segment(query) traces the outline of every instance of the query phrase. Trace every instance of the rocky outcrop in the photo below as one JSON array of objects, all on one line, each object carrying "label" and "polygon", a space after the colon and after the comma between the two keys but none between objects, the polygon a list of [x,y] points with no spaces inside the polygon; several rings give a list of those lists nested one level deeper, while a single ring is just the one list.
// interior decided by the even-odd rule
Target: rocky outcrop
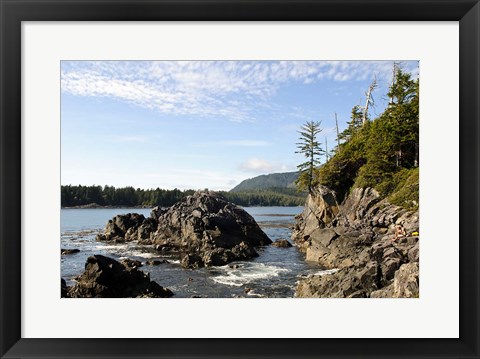
[{"label": "rocky outcrop", "polygon": [[97,235],[97,240],[103,240],[119,242],[136,240],[141,244],[153,244],[158,251],[164,252],[177,253],[183,257],[181,262],[184,267],[191,268],[214,265],[223,265],[232,261],[250,259],[258,255],[254,247],[267,245],[272,242],[249,214],[241,208],[227,201],[223,196],[211,191],[198,191],[194,194],[186,197],[168,209],[164,209],[157,207],[152,210],[150,217],[146,218],[142,215],[136,214],[118,215],[107,223],[104,233]]},{"label": "rocky outcrop", "polygon": [[369,262],[361,266],[351,266],[343,268],[336,272],[323,275],[313,275],[299,282],[296,289],[296,297],[323,297],[344,298],[359,297],[363,298],[368,297],[371,292],[378,289],[379,285],[379,269],[376,262]]},{"label": "rocky outcrop", "polygon": [[151,231],[156,229],[156,222],[150,218],[145,218],[144,214],[132,213],[128,213],[126,214],[121,214],[117,215],[108,221],[105,227],[105,231],[101,234],[97,234],[96,241],[111,241],[119,243],[123,242],[136,240],[140,238],[149,237]]},{"label": "rocky outcrop", "polygon": [[279,239],[272,243],[272,246],[280,248],[288,248],[292,247],[292,245],[288,240],[284,239]]},{"label": "rocky outcrop", "polygon": [[268,245],[272,242],[249,214],[239,207],[227,201],[223,196],[211,191],[198,191],[194,195],[188,196],[164,212],[158,215],[158,229],[151,237],[158,250],[166,248],[187,254],[181,263],[184,267],[191,268],[210,266],[224,265],[232,261],[249,259],[258,256],[254,247]]},{"label": "rocky outcrop", "polygon": [[[353,190],[339,206],[335,199],[335,194],[324,187],[308,197],[306,209],[298,217],[291,237],[305,254],[306,260],[318,263],[326,269],[339,269],[337,272],[323,276],[312,276],[302,279],[298,284],[296,296],[333,297],[348,297],[352,296],[369,297],[376,292],[393,285],[395,277],[402,265],[419,262],[419,245],[418,230],[418,212],[409,212],[399,207],[389,204],[386,199],[381,199],[377,191],[370,188],[358,188]],[[414,290],[382,291],[383,295],[400,296],[415,296]],[[405,229],[407,236],[392,241],[395,237],[395,229],[398,224]],[[314,214],[328,213],[337,215],[320,217]],[[398,288],[407,282],[401,281],[396,284]]]},{"label": "rocky outcrop", "polygon": [[304,239],[308,239],[312,232],[324,228],[336,218],[339,212],[339,206],[334,192],[323,186],[319,186],[307,197],[303,212],[295,217],[296,223],[293,229],[292,235],[292,239],[297,242],[300,242]]},{"label": "rocky outcrop", "polygon": [[174,294],[168,289],[164,288],[155,282],[150,280],[149,274],[137,269],[138,265],[137,261],[126,261],[122,263],[110,258],[100,255],[95,255],[88,258],[85,267],[84,273],[77,277],[75,285],[66,289],[62,280],[62,295],[73,298],[114,298],[137,297],[148,297],[157,298],[170,297]]}]

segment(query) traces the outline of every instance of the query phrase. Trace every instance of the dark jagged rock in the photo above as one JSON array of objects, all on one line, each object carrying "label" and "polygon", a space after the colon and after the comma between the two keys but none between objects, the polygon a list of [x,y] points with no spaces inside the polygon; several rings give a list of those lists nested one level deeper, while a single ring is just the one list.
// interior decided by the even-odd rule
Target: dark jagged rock
[{"label": "dark jagged rock", "polygon": [[62,277],[61,282],[61,298],[65,298],[69,297],[68,292],[68,288],[65,280]]},{"label": "dark jagged rock", "polygon": [[243,242],[253,246],[263,246],[272,242],[249,214],[241,208],[227,201],[223,196],[211,191],[197,191],[194,195],[188,196],[168,209],[158,217],[159,225],[153,237],[156,243],[162,243],[166,241],[177,244],[181,247],[186,248],[207,246],[212,247],[231,248]]},{"label": "dark jagged rock", "polygon": [[168,208],[164,208],[156,206],[156,207],[153,208],[150,214],[150,217],[156,221],[158,222],[158,218],[164,213],[166,212]]},{"label": "dark jagged rock", "polygon": [[147,260],[146,263],[147,265],[151,265],[154,266],[162,264],[169,263],[168,260]]},{"label": "dark jagged rock", "polygon": [[[419,262],[418,236],[408,235],[414,232],[418,232],[418,212],[410,212],[391,204],[385,199],[381,199],[377,191],[370,188],[356,188],[346,197],[341,205],[336,202],[334,193],[324,187],[320,188],[308,197],[304,211],[297,218],[292,237],[301,251],[305,252],[306,260],[315,262],[328,269],[341,269],[334,274],[327,274],[323,276],[315,276],[300,280],[297,289],[297,296],[362,296],[369,297],[372,293],[393,285],[394,278],[402,266],[411,262]],[[358,278],[367,267],[372,268],[375,262],[375,285],[358,285]],[[415,291],[395,290],[378,293],[382,295],[409,295]],[[400,238],[395,239],[395,229],[399,224],[404,228],[407,235]]]},{"label": "dark jagged rock", "polygon": [[253,247],[267,245],[272,242],[249,214],[241,208],[227,201],[223,196],[211,191],[199,191],[194,194],[185,198],[160,214],[158,218],[158,227],[152,238],[157,250],[167,249],[187,253],[181,264],[188,268],[216,265],[223,265],[232,261],[252,258],[258,255]]},{"label": "dark jagged rock", "polygon": [[292,245],[288,240],[284,239],[280,239],[272,243],[272,247],[273,246],[280,248],[287,248],[292,247]]},{"label": "dark jagged rock", "polygon": [[192,269],[199,268],[206,266],[223,266],[233,261],[246,260],[259,256],[255,249],[244,242],[241,243],[231,249],[220,248],[216,248],[202,252],[201,255],[194,253],[185,255],[182,259],[181,264],[183,267]]},{"label": "dark jagged rock", "polygon": [[194,254],[188,254],[184,255],[181,261],[181,266],[185,268],[195,269],[204,267],[205,265],[201,256],[197,254],[193,253]]},{"label": "dark jagged rock", "polygon": [[85,272],[76,278],[77,283],[68,289],[68,296],[75,298],[91,298],[95,297],[102,298],[148,297],[171,297],[173,294],[170,290],[162,287],[155,282],[150,280],[149,274],[139,270],[134,266],[131,267],[115,260],[101,255],[95,255],[88,258],[85,267]]},{"label": "dark jagged rock", "polygon": [[114,240],[120,243],[122,239],[125,241],[129,241],[137,239],[134,235],[139,227],[144,223],[145,219],[143,215],[136,213],[130,213],[123,215],[116,215],[107,223],[103,234],[99,234],[96,236],[96,240],[101,241],[109,241]]}]

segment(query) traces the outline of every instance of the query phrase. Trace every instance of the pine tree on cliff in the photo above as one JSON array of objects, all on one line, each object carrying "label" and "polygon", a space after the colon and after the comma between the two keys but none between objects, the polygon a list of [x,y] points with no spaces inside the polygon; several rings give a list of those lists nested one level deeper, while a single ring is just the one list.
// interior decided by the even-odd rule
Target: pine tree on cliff
[{"label": "pine tree on cliff", "polygon": [[307,161],[304,162],[297,166],[300,173],[298,178],[295,182],[299,190],[307,190],[310,194],[313,188],[318,184],[318,179],[316,175],[316,169],[320,162],[319,158],[324,152],[321,147],[321,143],[317,141],[316,136],[322,131],[321,127],[321,122],[308,121],[301,127],[299,142],[297,144],[298,151],[294,152],[302,154],[306,157]]}]

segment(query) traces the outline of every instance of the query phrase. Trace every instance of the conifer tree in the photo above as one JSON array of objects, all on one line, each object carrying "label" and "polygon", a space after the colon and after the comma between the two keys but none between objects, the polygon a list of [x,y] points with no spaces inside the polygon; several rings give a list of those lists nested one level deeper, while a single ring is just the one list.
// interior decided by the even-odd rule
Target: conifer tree
[{"label": "conifer tree", "polygon": [[294,152],[303,154],[307,160],[299,165],[297,167],[300,173],[296,183],[299,190],[306,190],[311,194],[313,189],[317,184],[318,180],[316,177],[316,169],[320,162],[319,158],[324,152],[321,147],[321,143],[317,141],[317,135],[322,131],[321,127],[321,122],[308,121],[301,127],[299,142],[297,144],[298,151]]},{"label": "conifer tree", "polygon": [[339,138],[344,141],[347,141],[362,127],[363,123],[363,115],[362,108],[358,105],[357,105],[352,108],[351,115],[351,120],[346,124],[348,125],[346,129],[341,133],[340,132]]}]

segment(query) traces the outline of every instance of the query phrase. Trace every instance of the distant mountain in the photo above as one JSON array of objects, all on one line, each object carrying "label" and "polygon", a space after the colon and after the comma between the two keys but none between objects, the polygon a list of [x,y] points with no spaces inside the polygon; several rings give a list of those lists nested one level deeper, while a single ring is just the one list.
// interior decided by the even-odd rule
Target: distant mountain
[{"label": "distant mountain", "polygon": [[247,179],[243,181],[232,189],[231,188],[230,192],[238,192],[245,191],[262,189],[279,188],[296,188],[294,183],[298,176],[298,172],[288,172],[284,173],[276,173],[265,175],[261,175],[253,178]]}]

